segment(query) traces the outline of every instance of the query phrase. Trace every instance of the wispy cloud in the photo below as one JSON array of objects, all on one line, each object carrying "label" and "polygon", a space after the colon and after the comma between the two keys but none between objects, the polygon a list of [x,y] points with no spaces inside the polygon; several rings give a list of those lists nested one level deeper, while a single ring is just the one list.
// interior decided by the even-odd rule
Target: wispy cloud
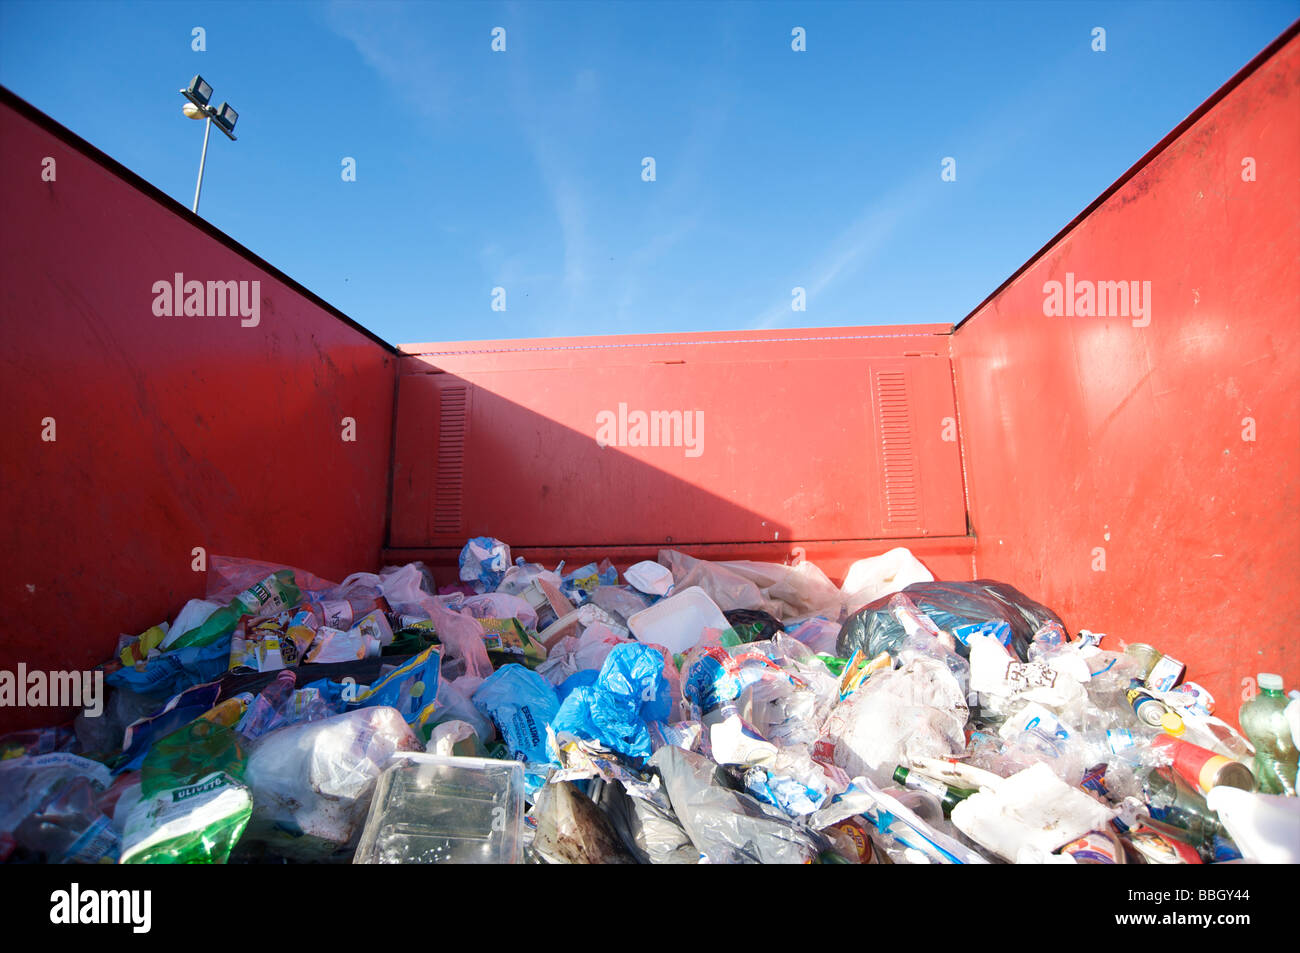
[{"label": "wispy cloud", "polygon": [[566,133],[586,118],[596,114],[599,95],[599,77],[592,69],[581,70],[568,90],[555,93],[539,93],[535,76],[529,72],[527,56],[522,53],[511,53],[510,71],[512,104],[553,209],[561,235],[563,267],[561,286],[571,306],[586,290],[591,276],[591,246],[588,235],[588,210],[580,175],[579,156],[573,154]]},{"label": "wispy cloud", "polygon": [[366,64],[392,85],[407,104],[425,118],[440,119],[447,115],[451,101],[451,72],[439,70],[438,51],[430,38],[434,35],[428,23],[418,22],[411,14],[420,12],[421,4],[336,0],[325,8],[325,24],[330,30],[353,45]]},{"label": "wispy cloud", "polygon": [[[914,214],[934,200],[937,183],[937,161],[934,182],[918,177],[863,210],[855,221],[830,243],[807,269],[812,281],[798,285],[804,288],[810,303],[843,275],[850,274],[885,243],[905,216]],[[752,329],[767,329],[797,322],[807,314],[791,311],[791,299],[787,297],[765,311],[750,324]]]},{"label": "wispy cloud", "polygon": [[[984,169],[990,169],[1015,151],[1016,144],[1030,134],[1061,120],[1059,115],[1036,115],[1030,105],[1035,101],[1030,90],[1059,85],[1067,67],[1061,63],[1025,85],[1026,93],[1004,103],[992,114],[972,118],[964,128],[953,130],[949,152],[936,151],[929,165],[864,207],[857,217],[815,256],[802,273],[813,276],[809,281],[798,284],[806,290],[809,308],[816,296],[862,267],[890,239],[897,229],[945,196],[945,189],[970,187]],[[793,312],[788,295],[760,313],[749,325],[753,330],[805,324],[810,312]],[[958,161],[959,174],[955,183],[940,181],[941,159],[946,155],[953,155]],[[958,148],[955,143],[974,143]]]}]

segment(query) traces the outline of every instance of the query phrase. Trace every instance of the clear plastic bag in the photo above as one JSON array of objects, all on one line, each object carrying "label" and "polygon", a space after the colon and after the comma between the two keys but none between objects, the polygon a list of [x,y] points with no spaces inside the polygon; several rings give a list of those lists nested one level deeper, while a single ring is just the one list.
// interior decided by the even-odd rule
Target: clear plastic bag
[{"label": "clear plastic bag", "polygon": [[536,630],[538,619],[537,611],[525,600],[518,596],[500,593],[487,593],[466,598],[463,604],[463,611],[477,619],[491,618],[496,619],[516,619],[528,629]]},{"label": "clear plastic bag", "polygon": [[427,604],[439,642],[447,648],[445,659],[460,660],[461,670],[456,674],[484,678],[491,676],[492,668],[484,642],[484,632],[479,622],[471,616],[462,614],[448,607],[440,600],[434,599]]},{"label": "clear plastic bag", "polygon": [[829,847],[829,842],[817,832],[794,824],[778,807],[764,804],[750,795],[733,789],[727,776],[712,760],[675,746],[666,746],[656,751],[650,763],[660,771],[674,812],[699,852],[712,864],[747,863],[807,863]]},{"label": "clear plastic bag", "polygon": [[288,727],[265,736],[250,748],[244,780],[253,791],[254,810],[245,839],[265,842],[278,854],[304,860],[325,860],[355,844],[377,778],[396,751],[421,751],[423,747],[398,710],[377,705],[318,721]]},{"label": "clear plastic bag", "polygon": [[832,710],[824,734],[834,747],[833,762],[852,776],[864,775],[882,786],[891,783],[893,767],[920,757],[948,757],[961,754],[967,745],[964,730],[969,714],[965,693],[944,662],[918,655],[900,669],[873,674],[857,692]]},{"label": "clear plastic bag", "polygon": [[292,570],[294,584],[301,593],[329,591],[337,585],[307,571],[279,563],[219,555],[209,556],[205,601],[223,606],[255,584],[284,569]]},{"label": "clear plastic bag", "polygon": [[675,550],[660,550],[657,561],[671,570],[674,580],[674,591],[679,592],[697,585],[725,612],[740,609],[761,610],[780,620],[786,620],[824,613],[840,618],[841,592],[814,563],[804,561],[795,566],[751,561],[714,562],[700,560]]},{"label": "clear plastic bag", "polygon": [[696,864],[699,860],[699,852],[671,808],[645,798],[632,796],[622,784],[614,782],[603,785],[598,803],[607,814],[613,827],[621,836],[624,844],[642,864]]}]

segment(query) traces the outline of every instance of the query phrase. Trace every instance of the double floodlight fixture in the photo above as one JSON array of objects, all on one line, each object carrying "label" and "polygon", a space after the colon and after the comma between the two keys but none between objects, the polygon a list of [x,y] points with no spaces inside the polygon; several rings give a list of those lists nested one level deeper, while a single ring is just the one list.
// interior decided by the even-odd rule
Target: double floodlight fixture
[{"label": "double floodlight fixture", "polygon": [[232,132],[239,114],[224,100],[219,107],[213,107],[210,101],[214,89],[199,75],[195,75],[187,88],[180,91],[189,101],[183,108],[184,114],[193,119],[209,119],[215,122],[219,129],[233,141],[237,139]]},{"label": "double floodlight fixture", "polygon": [[208,140],[211,128],[214,124],[232,141],[236,140],[233,130],[238,119],[238,112],[224,101],[217,107],[212,106],[211,101],[213,89],[200,75],[195,75],[188,86],[180,91],[188,101],[182,108],[183,113],[189,118],[197,120],[206,119],[205,131],[198,178],[192,210],[197,213],[206,159]]}]

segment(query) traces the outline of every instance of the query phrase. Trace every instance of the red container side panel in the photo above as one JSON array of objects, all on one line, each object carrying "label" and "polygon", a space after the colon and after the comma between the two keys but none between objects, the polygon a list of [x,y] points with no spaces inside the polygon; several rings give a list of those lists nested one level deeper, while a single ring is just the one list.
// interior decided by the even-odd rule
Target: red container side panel
[{"label": "red container side panel", "polygon": [[[861,557],[915,538],[967,538],[965,504],[946,325],[918,327],[649,336],[407,347],[401,368],[390,545],[395,550],[459,549],[468,536],[496,535],[523,551],[589,547],[594,551],[655,553],[660,546],[779,549],[788,555],[791,546],[847,545]],[[638,435],[638,413],[648,425]]]},{"label": "red container side panel", "polygon": [[[1146,641],[1187,662],[1190,676],[1210,689],[1230,720],[1261,670],[1282,673],[1291,687],[1300,679],[1294,620],[1300,598],[1300,419],[1295,390],[1300,368],[1300,42],[1294,36],[1273,55],[1255,64],[1222,96],[954,332],[952,342],[979,574],[1009,581],[1059,610],[1070,625],[1107,633],[1111,643]],[[1109,285],[1089,316],[1087,283],[1138,282],[1144,314]],[[1056,288],[1074,288],[1074,316],[1048,316],[1043,309]]]},{"label": "red container side panel", "polygon": [[[84,670],[110,657],[122,632],[135,634],[172,616],[184,601],[205,594],[205,573],[193,571],[194,550],[283,561],[332,578],[377,566],[384,538],[397,356],[281,275],[8,93],[0,104],[0,201],[7,227],[0,231],[0,481],[0,669]],[[247,282],[250,306],[256,280],[259,324],[245,328],[239,315],[156,317],[154,284],[180,272],[186,280]],[[59,713],[48,709],[0,708],[0,730],[55,722]],[[42,181],[45,157],[54,159],[55,179]],[[355,441],[346,441],[346,417],[355,423]]]}]

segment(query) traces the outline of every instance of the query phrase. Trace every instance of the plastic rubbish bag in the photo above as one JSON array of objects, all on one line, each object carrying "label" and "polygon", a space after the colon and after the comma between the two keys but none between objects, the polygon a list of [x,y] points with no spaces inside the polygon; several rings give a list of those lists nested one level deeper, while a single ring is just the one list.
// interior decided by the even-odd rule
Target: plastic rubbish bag
[{"label": "plastic rubbish bag", "polygon": [[[973,582],[933,582],[912,584],[902,589],[902,594],[939,629],[950,632],[956,627],[983,622],[1006,621],[1012,629],[1012,649],[1021,661],[1027,659],[1032,636],[1046,622],[1062,623],[1051,610],[1030,599],[1011,586],[991,580],[977,580]],[[896,654],[907,634],[891,603],[894,595],[871,602],[844,621],[837,644],[837,655],[847,657],[858,649],[871,659],[883,651]],[[965,655],[964,647],[959,646],[956,651]]]},{"label": "plastic rubbish bag", "polygon": [[832,655],[836,652],[838,637],[841,630],[841,624],[822,617],[814,617],[792,625],[787,631],[791,637],[806,645],[812,652]]},{"label": "plastic rubbish bag", "polygon": [[571,734],[582,740],[596,742],[606,749],[636,758],[648,757],[652,751],[652,743],[646,722],[651,721],[666,721],[671,713],[672,701],[669,683],[663,676],[664,658],[655,648],[638,644],[624,644],[614,647],[607,657],[593,684],[575,688],[563,700],[551,722],[556,735]]},{"label": "plastic rubbish bag", "polygon": [[471,583],[478,594],[495,591],[511,566],[510,547],[502,541],[489,537],[477,537],[469,540],[462,549],[459,557],[460,579],[465,582]]},{"label": "plastic rubbish bag", "polygon": [[319,721],[287,727],[264,736],[251,748],[244,777],[253,794],[254,810],[245,839],[264,842],[284,856],[302,860],[324,860],[354,844],[367,811],[376,779],[396,751],[422,751],[420,742],[397,710],[384,706],[364,708]]},{"label": "plastic rubbish bag", "polygon": [[779,633],[785,633],[780,621],[769,613],[758,610],[739,609],[724,612],[724,618],[744,643],[770,639]]},{"label": "plastic rubbish bag", "polygon": [[833,746],[833,762],[852,776],[864,775],[881,785],[889,785],[894,766],[922,757],[947,757],[961,754],[966,749],[965,726],[969,716],[966,695],[955,677],[940,660],[918,655],[900,669],[876,673],[855,693],[832,710],[823,733]]},{"label": "plastic rubbish bag", "polygon": [[216,680],[227,670],[230,652],[230,639],[226,638],[204,646],[193,646],[169,651],[147,660],[144,669],[123,668],[109,674],[104,681],[116,688],[125,688],[137,693],[162,698],[172,696],[188,687]]},{"label": "plastic rubbish bag", "polygon": [[620,864],[635,863],[636,859],[625,846],[606,816],[589,798],[568,781],[547,783],[538,795],[533,812],[537,825],[533,848],[551,864]]},{"label": "plastic rubbish bag", "polygon": [[492,673],[492,666],[487,654],[482,626],[473,617],[456,612],[437,599],[429,604],[430,614],[440,643],[447,648],[446,659],[459,660],[463,667],[460,674],[483,678],[489,677]]},{"label": "plastic rubbish bag", "polygon": [[766,600],[757,585],[747,578],[727,568],[725,564],[701,560],[675,550],[668,549],[659,551],[658,562],[670,570],[674,581],[673,588],[678,593],[692,587],[699,587],[724,611],[740,608],[771,611],[777,607]]},{"label": "plastic rubbish bag", "polygon": [[269,576],[284,571],[292,572],[292,582],[301,593],[329,591],[335,584],[304,570],[278,563],[220,555],[211,555],[208,560],[208,568],[205,600],[223,606]]},{"label": "plastic rubbish bag", "polygon": [[825,612],[838,619],[841,612],[841,591],[812,563],[805,561],[795,566],[751,561],[715,562],[700,560],[675,550],[660,550],[657,561],[672,571],[676,593],[697,585],[724,611],[746,609],[763,611],[781,620],[800,618]]},{"label": "plastic rubbish bag", "polygon": [[471,757],[477,756],[480,749],[477,740],[477,733],[472,725],[464,721],[452,719],[441,723],[433,728],[431,735],[425,746],[425,752],[442,757],[464,756]]},{"label": "plastic rubbish bag", "polygon": [[469,724],[475,732],[480,747],[484,747],[496,736],[492,722],[481,713],[472,701],[473,694],[484,680],[470,676],[463,676],[455,681],[441,683],[432,710],[427,706],[421,710],[414,727],[421,738],[429,740],[437,727],[447,722],[458,721]]},{"label": "plastic rubbish bag", "polygon": [[[315,601],[323,603],[347,601],[352,609],[364,609],[357,618],[374,608],[373,602],[377,596],[382,596],[391,606],[404,605],[419,605],[433,597],[424,587],[428,581],[423,563],[413,562],[399,567],[387,567],[379,574],[361,572],[350,575],[336,588],[319,594]],[[350,619],[343,624],[350,625]]]},{"label": "plastic rubbish bag", "polygon": [[711,863],[807,863],[828,848],[830,843],[815,831],[795,826],[778,808],[764,804],[748,794],[734,790],[722,769],[708,758],[674,746],[666,746],[655,752],[650,763],[659,770],[674,812],[699,852]]},{"label": "plastic rubbish bag", "polygon": [[626,627],[628,621],[632,616],[649,607],[653,599],[629,588],[614,586],[598,586],[591,594],[590,603],[606,612],[622,625]]},{"label": "plastic rubbish bag", "polygon": [[536,630],[538,618],[537,610],[524,599],[515,595],[494,592],[469,597],[464,601],[462,611],[479,620],[488,619],[516,619],[529,630]]},{"label": "plastic rubbish bag", "polygon": [[213,682],[188,688],[174,696],[156,713],[138,720],[127,727],[123,735],[123,751],[115,763],[115,771],[138,769],[154,741],[164,737],[209,711],[219,696],[220,688],[218,683]]},{"label": "plastic rubbish bag", "polygon": [[472,696],[473,704],[495,724],[513,759],[529,763],[546,763],[552,760],[548,751],[546,730],[559,708],[559,701],[554,688],[541,676],[518,664],[508,664],[484,680]]},{"label": "plastic rubbish bag", "polygon": [[636,860],[644,864],[697,864],[700,854],[670,806],[642,797],[634,796],[619,782],[603,784],[597,804],[606,812],[612,825]]},{"label": "plastic rubbish bag", "polygon": [[114,753],[121,750],[124,732],[128,725],[157,711],[160,702],[156,698],[140,694],[125,688],[118,687],[110,692],[103,710],[97,717],[91,717],[84,712],[75,718],[76,737],[83,753]]},{"label": "plastic rubbish bag", "polygon": [[723,567],[752,582],[758,587],[766,602],[775,608],[759,607],[779,619],[785,620],[826,613],[840,617],[842,593],[814,563],[804,560],[790,566],[782,564],[753,561],[735,561],[715,564]]},{"label": "plastic rubbish bag", "polygon": [[26,816],[38,809],[49,796],[78,776],[88,778],[100,790],[107,790],[114,781],[108,768],[98,762],[68,753],[56,752],[39,755],[30,755],[0,760],[0,834],[12,833]]},{"label": "plastic rubbish bag", "polygon": [[903,666],[914,657],[922,656],[938,660],[947,667],[959,684],[963,695],[969,696],[971,681],[971,663],[954,650],[951,638],[937,638],[925,633],[918,633],[906,637],[897,655],[898,662]]},{"label": "plastic rubbish bag", "polygon": [[111,809],[104,801],[104,794],[87,777],[74,777],[43,801],[40,806],[18,824],[13,834],[15,846],[46,863],[98,863],[116,860],[120,852],[120,839],[111,826],[111,820],[104,812],[104,808]]},{"label": "plastic rubbish bag", "polygon": [[619,645],[630,643],[630,639],[620,636],[603,623],[598,622],[587,627],[579,637],[566,636],[553,644],[545,661],[534,670],[555,685],[559,685],[578,672],[592,669],[599,670],[610,653]]},{"label": "plastic rubbish bag", "polygon": [[838,701],[838,682],[817,659],[807,664],[788,663],[781,667],[798,681],[770,679],[753,684],[742,694],[743,707],[749,711],[750,722],[761,735],[780,747],[815,745],[821,735],[821,727]]},{"label": "plastic rubbish bag", "polygon": [[902,590],[914,583],[934,581],[933,575],[907,548],[897,547],[877,556],[858,560],[851,565],[841,587],[842,601],[846,611],[852,613],[868,604]]},{"label": "plastic rubbish bag", "polygon": [[400,712],[408,723],[415,721],[421,712],[430,706],[436,705],[440,679],[440,653],[436,647],[430,647],[404,663],[375,682],[356,697],[356,704],[360,707],[375,705],[393,708]]}]

